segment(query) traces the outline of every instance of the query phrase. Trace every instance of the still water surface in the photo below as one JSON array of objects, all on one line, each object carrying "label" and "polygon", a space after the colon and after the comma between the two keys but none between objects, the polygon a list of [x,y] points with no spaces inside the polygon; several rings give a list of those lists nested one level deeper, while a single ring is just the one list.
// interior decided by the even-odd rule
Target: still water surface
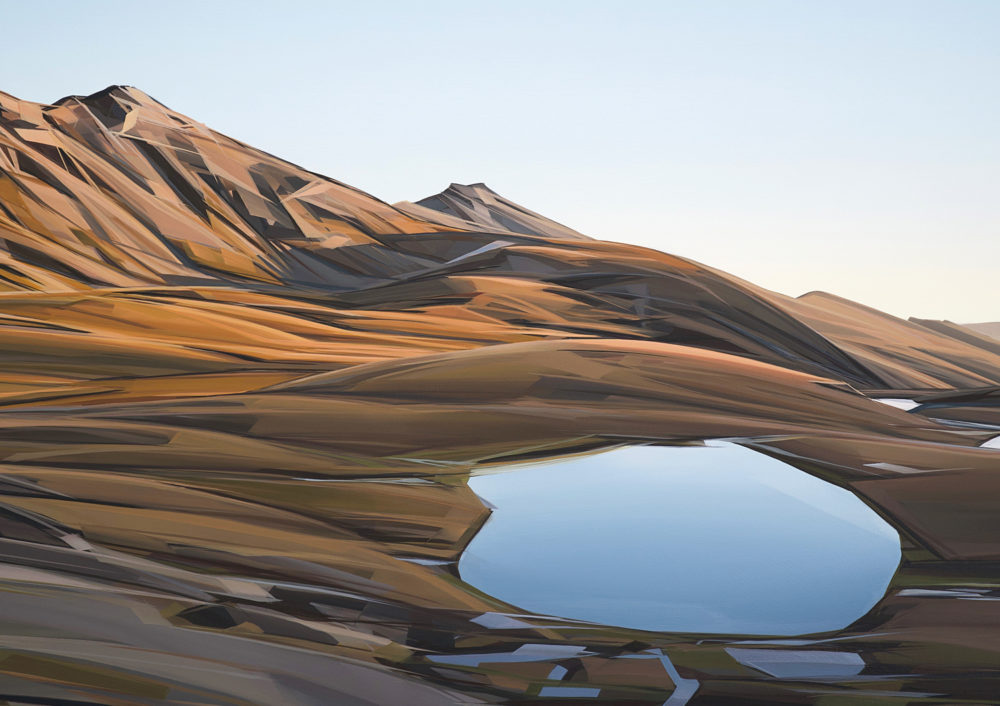
[{"label": "still water surface", "polygon": [[470,479],[472,490],[497,509],[460,558],[459,571],[465,582],[526,611],[648,630],[720,633],[787,635],[841,629],[866,613],[882,596],[900,560],[899,535],[857,497],[773,458],[733,444],[716,443],[707,447],[634,446],[550,463],[526,465]]}]

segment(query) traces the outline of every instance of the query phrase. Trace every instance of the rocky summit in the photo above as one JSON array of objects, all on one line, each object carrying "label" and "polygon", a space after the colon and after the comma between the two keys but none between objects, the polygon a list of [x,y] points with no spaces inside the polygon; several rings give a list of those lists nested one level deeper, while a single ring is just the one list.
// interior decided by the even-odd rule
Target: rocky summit
[{"label": "rocky summit", "polygon": [[[707,704],[986,704],[1000,693],[1000,351],[996,325],[898,318],[825,292],[786,297],[689,259],[581,234],[477,184],[453,184],[437,195],[395,205],[224,136],[128,86],[43,105],[0,94],[0,556],[0,697],[10,703],[266,705],[512,703]],[[532,612],[463,582],[458,560],[495,509],[469,489],[469,478],[528,461],[572,458],[623,445],[697,446],[722,438],[852,493],[899,535],[901,563],[867,615],[835,630],[795,637],[645,630]],[[593,560],[584,541],[558,548],[582,564]],[[608,511],[598,499],[577,513],[582,526]],[[547,542],[536,530],[524,542]]]}]

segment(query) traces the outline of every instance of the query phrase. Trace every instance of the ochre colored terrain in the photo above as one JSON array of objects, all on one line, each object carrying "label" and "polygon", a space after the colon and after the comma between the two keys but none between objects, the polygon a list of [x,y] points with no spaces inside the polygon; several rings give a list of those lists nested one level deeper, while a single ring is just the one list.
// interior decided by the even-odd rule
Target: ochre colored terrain
[{"label": "ochre colored terrain", "polygon": [[[454,185],[438,196],[394,206],[216,133],[130,87],[39,105],[0,94],[0,695],[11,703],[136,704],[327,704],[548,703],[546,687],[597,689],[584,702],[624,704],[984,704],[1000,692],[1000,451],[980,445],[1000,434],[1000,345],[986,334],[947,322],[902,320],[822,292],[787,298],[685,258],[587,237],[476,185]],[[478,466],[589,451],[621,443],[696,444],[711,438],[729,438],[855,492],[901,533],[905,558],[886,596],[865,618],[835,634],[807,636],[795,645],[761,636],[759,650],[852,651],[866,663],[860,676],[781,679],[742,663],[727,649],[748,638],[643,632],[528,614],[462,583],[454,563],[491,512],[465,483]],[[872,396],[912,398],[921,405],[908,413],[873,400]],[[535,645],[581,647],[573,657],[538,657]]]}]

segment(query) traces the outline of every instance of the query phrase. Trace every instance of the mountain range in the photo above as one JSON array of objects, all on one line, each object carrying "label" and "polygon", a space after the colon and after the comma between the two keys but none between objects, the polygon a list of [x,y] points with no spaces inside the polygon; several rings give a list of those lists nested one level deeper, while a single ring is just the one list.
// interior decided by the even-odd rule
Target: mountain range
[{"label": "mountain range", "polygon": [[[303,347],[316,348],[316,336],[343,337],[343,326],[301,321],[286,300],[290,288],[324,307],[392,311],[426,332],[415,347],[445,349],[454,346],[583,336],[650,340],[706,348],[836,378],[869,388],[940,388],[1000,384],[997,344],[962,328],[899,319],[818,291],[793,300],[695,262],[642,248],[594,240],[506,200],[482,184],[451,186],[439,195],[392,206],[347,185],[307,171],[220,134],[165,107],[135,88],[113,87],[89,96],[70,96],[47,107],[0,95],[0,283],[8,293],[8,323],[22,328],[46,299],[27,292],[85,293],[88,303],[110,297],[123,300],[112,326],[135,333],[144,315],[168,318],[197,296],[205,312],[253,311],[254,326],[274,327],[274,337],[234,331],[231,339],[300,337]],[[470,315],[470,332],[487,327],[490,333],[463,344],[437,325],[457,305]],[[69,312],[57,300],[43,317],[49,333]],[[201,346],[205,355],[226,354],[225,347]],[[227,324],[240,329],[251,324],[241,315]],[[372,356],[396,356],[388,349]],[[435,347],[432,338],[448,339]]]},{"label": "mountain range", "polygon": [[[924,698],[974,704],[997,690],[1000,511],[997,452],[987,445],[1000,433],[1000,344],[996,325],[899,318],[822,291],[787,297],[690,259],[585,235],[510,201],[483,184],[453,184],[437,195],[394,205],[213,131],[132,87],[115,86],[45,105],[0,93],[0,616],[2,697],[18,703],[131,704],[542,703],[545,689],[567,689],[590,702],[681,705],[697,690],[696,703],[901,703]],[[623,443],[697,445],[718,438],[733,439],[855,493],[900,533],[904,560],[886,596],[865,618],[835,634],[760,643],[796,667],[780,678],[739,661],[744,637],[663,635],[529,614],[461,583],[454,562],[491,513],[465,482],[478,466],[582,453]],[[845,649],[868,671],[815,674],[807,666]],[[877,401],[901,397],[911,411]]]}]

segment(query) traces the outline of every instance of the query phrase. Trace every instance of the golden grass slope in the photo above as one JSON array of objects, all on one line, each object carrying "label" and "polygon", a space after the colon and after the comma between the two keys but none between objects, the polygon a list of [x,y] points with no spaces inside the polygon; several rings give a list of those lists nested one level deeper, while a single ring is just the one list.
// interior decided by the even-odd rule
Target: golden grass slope
[{"label": "golden grass slope", "polygon": [[[971,387],[1000,384],[1000,357],[993,351],[831,298],[790,300],[694,262],[637,247],[593,240],[503,198],[482,184],[456,185],[433,197],[393,207],[351,187],[307,171],[220,134],[128,87],[112,87],[90,96],[73,96],[45,106],[0,94],[0,288],[11,293],[0,301],[0,315],[11,347],[22,352],[81,345],[81,359],[91,346],[105,360],[92,369],[98,376],[130,375],[220,371],[239,359],[271,369],[273,361],[344,365],[423,352],[560,336],[651,340],[718,350],[875,389]],[[24,291],[88,292],[84,300],[25,299]],[[40,355],[38,374],[60,376],[51,352]],[[117,338],[134,351],[138,362],[131,366],[115,348]],[[178,363],[167,364],[161,354],[168,350]]]}]

